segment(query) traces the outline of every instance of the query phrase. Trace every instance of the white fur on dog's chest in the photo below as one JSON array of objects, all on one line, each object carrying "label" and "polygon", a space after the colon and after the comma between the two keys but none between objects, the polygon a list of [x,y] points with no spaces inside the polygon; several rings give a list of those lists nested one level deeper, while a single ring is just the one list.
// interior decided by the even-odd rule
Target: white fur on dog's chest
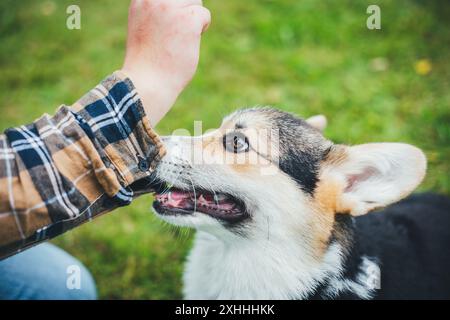
[{"label": "white fur on dog's chest", "polygon": [[197,232],[194,246],[189,256],[184,275],[184,298],[189,299],[303,299],[317,286],[318,280],[340,272],[341,260],[340,246],[336,244],[331,246],[320,265],[312,259],[307,258],[299,247],[278,246],[270,242],[262,243],[256,246],[254,242],[245,246],[242,242],[233,244],[225,243],[211,235],[203,232]]}]

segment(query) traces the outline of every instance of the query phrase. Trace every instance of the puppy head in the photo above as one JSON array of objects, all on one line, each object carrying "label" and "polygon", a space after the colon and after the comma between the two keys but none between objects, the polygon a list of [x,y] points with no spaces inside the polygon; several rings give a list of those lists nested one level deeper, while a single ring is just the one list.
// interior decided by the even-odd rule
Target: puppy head
[{"label": "puppy head", "polygon": [[163,138],[168,153],[154,173],[163,186],[157,192],[154,209],[161,218],[173,224],[192,227],[212,233],[219,237],[262,238],[273,237],[297,239],[300,234],[305,242],[317,242],[316,247],[326,244],[332,231],[336,213],[346,213],[352,215],[360,215],[394,202],[409,194],[420,182],[425,174],[426,162],[424,155],[420,150],[410,145],[393,143],[366,144],[352,147],[334,144],[321,135],[327,121],[322,115],[305,120],[288,113],[269,108],[252,108],[238,111],[225,118],[220,128],[198,137],[172,136]]}]

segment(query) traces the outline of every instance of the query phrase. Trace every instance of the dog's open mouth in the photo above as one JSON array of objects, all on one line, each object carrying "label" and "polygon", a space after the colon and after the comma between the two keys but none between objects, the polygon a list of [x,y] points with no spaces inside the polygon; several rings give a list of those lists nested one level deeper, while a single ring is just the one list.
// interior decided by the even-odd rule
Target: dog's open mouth
[{"label": "dog's open mouth", "polygon": [[222,220],[235,221],[245,218],[247,213],[243,202],[230,195],[219,193],[213,193],[203,190],[187,191],[175,188],[173,188],[168,191],[163,193],[156,193],[153,205],[154,209],[160,214],[167,215],[182,215],[191,214],[194,212],[200,212]]}]

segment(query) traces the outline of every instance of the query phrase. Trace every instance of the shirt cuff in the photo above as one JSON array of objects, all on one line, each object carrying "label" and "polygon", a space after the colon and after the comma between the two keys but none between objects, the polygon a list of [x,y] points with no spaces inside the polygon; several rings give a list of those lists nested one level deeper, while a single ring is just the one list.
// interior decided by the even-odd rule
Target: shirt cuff
[{"label": "shirt cuff", "polygon": [[[72,106],[72,112],[83,129],[93,143],[103,163],[99,164],[96,169],[98,180],[109,196],[132,198],[132,193],[128,187],[134,182],[149,176],[166,152],[159,137],[151,127],[150,122],[146,115],[140,98],[131,80],[120,71],[116,71],[88,93]],[[132,199],[122,199],[128,202]]]}]

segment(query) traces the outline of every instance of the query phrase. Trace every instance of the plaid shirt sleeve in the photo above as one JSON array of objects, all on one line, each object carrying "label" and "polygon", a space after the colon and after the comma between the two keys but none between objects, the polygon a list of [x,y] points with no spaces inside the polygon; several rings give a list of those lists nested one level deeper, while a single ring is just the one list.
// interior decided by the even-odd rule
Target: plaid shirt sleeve
[{"label": "plaid shirt sleeve", "polygon": [[145,185],[139,181],[146,181],[165,152],[160,139],[151,127],[135,88],[130,80],[120,72],[115,72],[83,97],[71,107],[61,106],[54,116],[44,115],[32,124],[6,130],[4,135],[0,135],[0,259],[58,235],[95,217],[120,206],[128,205],[139,192],[134,185]]}]

